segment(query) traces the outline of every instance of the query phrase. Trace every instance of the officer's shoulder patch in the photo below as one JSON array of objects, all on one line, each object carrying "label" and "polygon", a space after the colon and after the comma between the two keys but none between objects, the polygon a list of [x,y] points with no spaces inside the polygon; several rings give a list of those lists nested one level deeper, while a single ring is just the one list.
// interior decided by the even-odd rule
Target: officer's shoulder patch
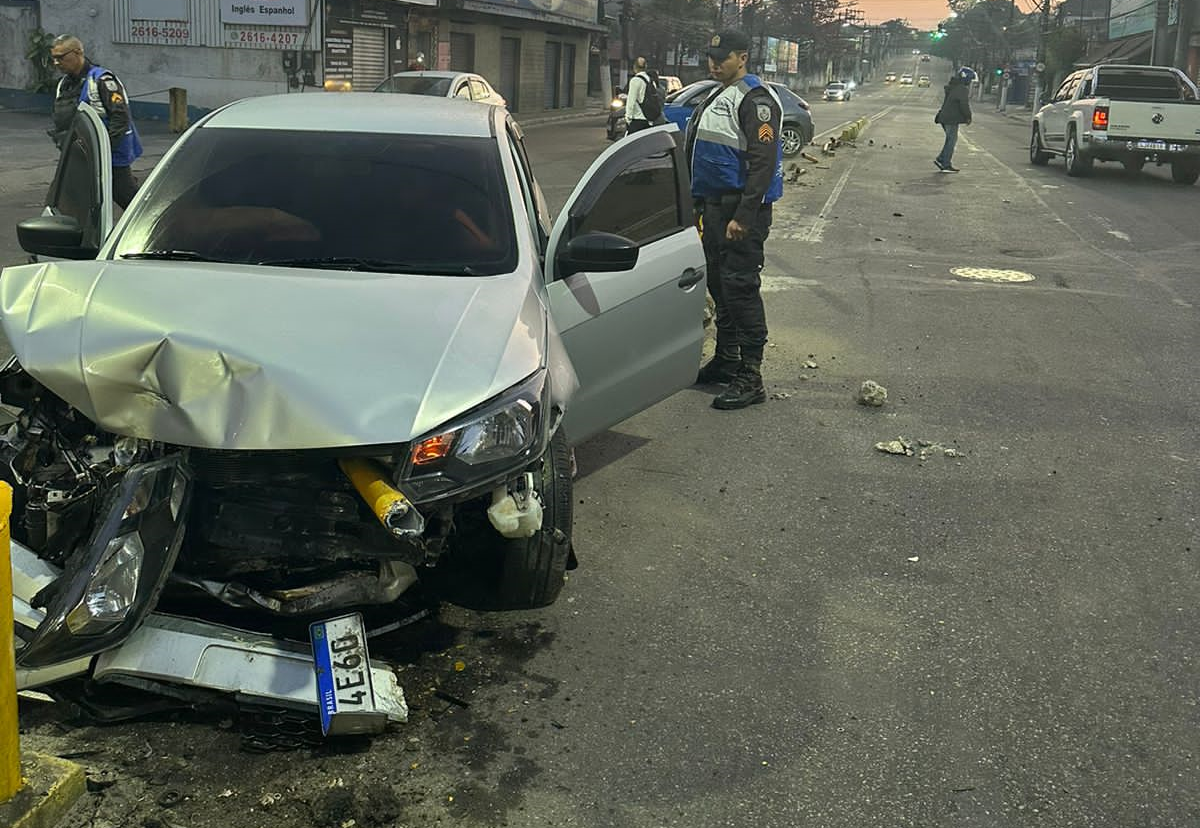
[{"label": "officer's shoulder patch", "polygon": [[118,90],[119,86],[114,77],[106,75],[102,77],[103,85],[110,91],[114,92]]},{"label": "officer's shoulder patch", "polygon": [[758,139],[760,143],[767,144],[772,143],[775,138],[773,127],[768,123],[762,123],[758,130]]},{"label": "officer's shoulder patch", "polygon": [[769,106],[763,102],[756,105],[756,111],[758,119],[762,122],[769,122],[771,119],[771,111]]}]

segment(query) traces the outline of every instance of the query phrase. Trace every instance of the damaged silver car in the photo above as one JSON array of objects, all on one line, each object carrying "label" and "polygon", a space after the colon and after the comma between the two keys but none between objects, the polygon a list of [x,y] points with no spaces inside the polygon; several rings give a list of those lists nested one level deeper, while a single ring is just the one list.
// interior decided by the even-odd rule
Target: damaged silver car
[{"label": "damaged silver car", "polygon": [[[80,107],[42,216],[20,223],[19,243],[43,261],[5,269],[0,280],[0,323],[15,355],[0,376],[2,472],[16,492],[12,524],[20,685],[33,688],[74,676],[164,691],[215,691],[309,709],[329,702],[342,715],[369,709],[402,717],[403,696],[387,669],[368,663],[362,614],[386,620],[410,585],[435,578],[450,598],[469,583],[491,608],[531,608],[555,601],[572,560],[572,446],[691,384],[700,357],[705,261],[692,219],[686,169],[673,126],[650,129],[608,148],[590,167],[553,223],[530,167],[521,130],[503,108],[416,97],[346,94],[266,97],[229,104],[194,125],[159,163],[114,228],[107,135],[91,108]],[[272,635],[283,621],[313,623],[311,643]]]}]

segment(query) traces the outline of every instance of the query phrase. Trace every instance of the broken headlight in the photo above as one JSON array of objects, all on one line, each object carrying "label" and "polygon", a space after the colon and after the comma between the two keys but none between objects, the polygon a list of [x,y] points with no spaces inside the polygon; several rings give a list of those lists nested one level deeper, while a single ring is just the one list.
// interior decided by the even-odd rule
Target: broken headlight
[{"label": "broken headlight", "polygon": [[539,371],[491,401],[424,438],[413,443],[399,472],[398,484],[413,501],[427,501],[450,496],[495,480],[525,467],[544,452],[547,436],[547,419],[545,415],[547,371]]},{"label": "broken headlight", "polygon": [[123,642],[152,608],[174,564],[183,535],[192,476],[178,455],[132,467],[108,496],[87,545],[69,561],[61,576],[34,599],[35,605],[45,606],[46,615],[29,642],[17,652],[17,664],[32,669],[99,653]]}]

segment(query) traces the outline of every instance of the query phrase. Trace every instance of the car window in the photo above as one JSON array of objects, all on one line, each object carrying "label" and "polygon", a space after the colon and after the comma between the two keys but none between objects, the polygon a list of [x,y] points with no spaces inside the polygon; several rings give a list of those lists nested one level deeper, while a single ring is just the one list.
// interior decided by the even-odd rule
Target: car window
[{"label": "car window", "polygon": [[379,269],[398,272],[496,274],[513,270],[517,250],[509,199],[497,196],[508,191],[497,144],[489,138],[202,127],[180,146],[131,212],[115,248],[115,256],[158,250],[186,250],[217,261],[255,264],[282,260],[353,259],[392,263]]},{"label": "car window", "polygon": [[99,181],[93,171],[92,153],[96,150],[76,132],[72,132],[64,152],[59,173],[51,185],[47,200],[60,213],[74,218],[86,227],[91,223],[92,209],[101,202],[98,190]]},{"label": "car window", "polygon": [[464,81],[460,85],[456,87],[454,95],[455,98],[466,99],[471,99],[471,91],[469,83]]},{"label": "car window", "polygon": [[1117,99],[1178,101],[1195,99],[1195,93],[1191,86],[1182,82],[1175,73],[1160,70],[1152,71],[1113,67],[1101,69],[1098,74],[1095,94]]},{"label": "car window", "polygon": [[472,100],[486,100],[490,95],[490,89],[479,79],[473,79],[469,81]]},{"label": "car window", "polygon": [[410,76],[394,76],[383,81],[374,91],[408,94],[419,94],[446,97],[450,88],[451,78],[412,75]]},{"label": "car window", "polygon": [[641,245],[677,232],[685,226],[679,196],[679,182],[675,165],[675,153],[666,152],[639,160],[623,171],[601,192],[591,207],[573,223],[571,236],[596,231],[611,233],[627,238]]}]

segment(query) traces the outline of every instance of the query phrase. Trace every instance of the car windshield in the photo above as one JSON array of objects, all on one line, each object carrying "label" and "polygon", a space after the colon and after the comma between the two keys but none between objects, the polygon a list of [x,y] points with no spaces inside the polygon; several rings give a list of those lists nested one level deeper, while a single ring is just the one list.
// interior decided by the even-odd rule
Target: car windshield
[{"label": "car windshield", "polygon": [[702,98],[703,94],[709,92],[717,85],[717,81],[711,81],[701,80],[688,85],[677,91],[667,96],[663,101],[683,104],[691,102],[698,103]]},{"label": "car windshield", "polygon": [[438,77],[418,75],[411,76],[393,76],[383,81],[374,91],[395,93],[428,95],[443,97],[447,97],[452,79],[448,77]]},{"label": "car windshield", "polygon": [[841,83],[832,83],[828,85],[827,89],[835,91],[844,89],[845,85]]},{"label": "car windshield", "polygon": [[182,144],[150,182],[128,217],[115,246],[115,257],[175,259],[428,274],[487,275],[510,272],[516,264],[515,232],[498,147],[490,138],[212,127],[199,129]]}]

